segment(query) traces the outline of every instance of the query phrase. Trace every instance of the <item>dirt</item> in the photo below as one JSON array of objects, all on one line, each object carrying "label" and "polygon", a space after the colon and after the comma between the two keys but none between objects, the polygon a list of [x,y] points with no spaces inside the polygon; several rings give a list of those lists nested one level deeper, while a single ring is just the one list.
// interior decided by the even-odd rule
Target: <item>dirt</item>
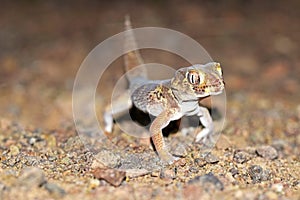
[{"label": "dirt", "polygon": [[[35,1],[23,1],[14,4],[8,1],[1,2],[0,15],[0,114],[0,199],[183,199],[300,199],[300,92],[300,53],[299,1],[263,1],[211,1],[199,3],[192,1],[112,1],[104,3],[95,1],[77,1],[71,4],[58,1],[45,2]],[[103,40],[122,31],[125,14],[130,14],[134,27],[155,26],[169,28],[185,33],[205,47],[212,57],[222,65],[226,87],[227,103],[226,122],[221,134],[213,148],[208,150],[203,144],[197,144],[193,142],[194,135],[179,130],[177,134],[171,133],[165,138],[170,145],[171,153],[179,158],[172,166],[163,166],[147,139],[139,139],[126,135],[119,129],[102,141],[93,149],[87,148],[84,138],[80,138],[74,124],[72,110],[72,89],[76,73],[87,54]],[[97,104],[98,118],[102,120],[101,112],[109,99],[115,83],[123,73],[122,58],[113,62],[100,81],[98,88]],[[146,61],[161,63],[177,68],[185,65],[186,61],[175,55],[166,52],[143,49],[142,54]],[[108,141],[112,141],[120,149],[113,149]]]}]

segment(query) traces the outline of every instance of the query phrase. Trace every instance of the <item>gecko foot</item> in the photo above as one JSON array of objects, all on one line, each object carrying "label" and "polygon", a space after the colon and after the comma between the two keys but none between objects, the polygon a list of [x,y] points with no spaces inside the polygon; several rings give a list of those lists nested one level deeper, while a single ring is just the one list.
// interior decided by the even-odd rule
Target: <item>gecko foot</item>
[{"label": "gecko foot", "polygon": [[214,131],[208,128],[205,128],[201,130],[197,135],[195,140],[198,144],[198,142],[203,142],[201,143],[206,144],[206,142],[213,143],[215,143],[215,141],[212,136],[213,132]]},{"label": "gecko foot", "polygon": [[109,112],[105,112],[104,114],[105,130],[106,133],[112,133],[113,127],[113,117],[111,113]]},{"label": "gecko foot", "polygon": [[159,152],[158,150],[158,154],[160,158],[163,163],[163,164],[170,165],[172,164],[180,158],[173,157],[168,151],[164,150],[160,150]]}]

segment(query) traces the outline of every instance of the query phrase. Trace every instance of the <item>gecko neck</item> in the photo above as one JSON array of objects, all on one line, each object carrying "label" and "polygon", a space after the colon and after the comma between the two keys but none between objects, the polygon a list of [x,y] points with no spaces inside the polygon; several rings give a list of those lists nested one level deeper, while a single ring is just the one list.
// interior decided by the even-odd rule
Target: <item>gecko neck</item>
[{"label": "gecko neck", "polygon": [[191,95],[188,95],[179,90],[175,88],[172,88],[172,91],[174,96],[179,103],[186,102],[190,101],[190,102],[194,101],[198,101],[199,98]]}]

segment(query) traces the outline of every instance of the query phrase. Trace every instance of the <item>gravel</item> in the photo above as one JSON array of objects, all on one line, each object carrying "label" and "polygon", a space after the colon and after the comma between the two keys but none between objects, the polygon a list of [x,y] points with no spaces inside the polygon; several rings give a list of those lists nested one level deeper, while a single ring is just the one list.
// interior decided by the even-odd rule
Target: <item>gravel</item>
[{"label": "gravel", "polygon": [[261,166],[257,165],[253,165],[249,167],[248,171],[251,178],[254,184],[255,183],[260,183],[262,181],[266,181],[270,179],[270,171],[268,170],[264,170]]},{"label": "gravel", "polygon": [[[300,128],[300,87],[299,48],[296,44],[299,38],[300,1],[276,1],[272,4],[262,1],[258,4],[250,0],[246,7],[242,2],[234,1],[230,7],[223,1],[204,3],[189,1],[179,6],[166,1],[162,4],[150,1],[141,1],[138,5],[119,1],[115,5],[96,3],[73,3],[33,1],[18,4],[11,1],[1,2],[0,22],[1,26],[0,49],[0,91],[0,200],[25,199],[31,200],[48,199],[72,200],[77,199],[204,199],[287,199],[292,200],[300,199],[299,164]],[[99,140],[89,137],[99,134],[87,131],[86,137],[79,137],[74,125],[72,109],[72,89],[77,68],[94,45],[122,29],[124,10],[134,10],[138,11],[131,18],[133,27],[155,25],[178,29],[200,41],[204,40],[211,55],[216,55],[223,67],[226,86],[226,122],[215,147],[194,142],[196,130],[200,132],[199,117],[184,119],[186,129],[175,133],[166,134],[166,143],[172,154],[180,159],[173,165],[163,167],[149,140],[132,137],[116,127],[113,133],[105,135]],[[100,79],[95,96],[95,109],[101,128],[103,124],[102,112],[110,99],[115,83],[124,73],[121,57],[111,64],[105,71]],[[157,59],[175,68],[189,65],[184,59],[164,53],[145,50],[142,54],[146,61]],[[200,102],[208,106],[213,111],[221,100],[217,97],[207,98]],[[215,120],[215,127],[220,130],[224,122]],[[202,155],[206,152],[212,152],[207,158]],[[118,148],[113,150],[111,142]],[[89,108],[89,101],[83,107]],[[84,140],[88,142],[90,146],[85,146]],[[84,91],[81,98],[85,99]]]}]

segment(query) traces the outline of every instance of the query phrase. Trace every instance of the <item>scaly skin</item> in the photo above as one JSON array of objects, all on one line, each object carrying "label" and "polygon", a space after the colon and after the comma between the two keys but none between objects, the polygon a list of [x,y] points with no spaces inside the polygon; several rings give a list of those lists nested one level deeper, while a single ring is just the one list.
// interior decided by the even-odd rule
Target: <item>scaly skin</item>
[{"label": "scaly skin", "polygon": [[[137,49],[124,55],[125,65],[127,72],[127,77],[130,83],[129,92],[125,94],[131,94],[131,103],[125,104],[123,108],[116,112],[120,112],[129,108],[133,104],[139,109],[156,117],[150,127],[151,137],[157,152],[162,161],[167,164],[173,163],[175,159],[168,151],[163,138],[162,129],[168,125],[172,120],[176,120],[184,116],[197,115],[204,128],[196,135],[196,142],[210,138],[214,130],[212,119],[207,109],[199,105],[199,101],[207,96],[220,94],[224,89],[224,84],[221,67],[219,63],[213,62],[202,65],[199,64],[188,67],[178,69],[172,79],[159,81],[148,80],[146,74],[145,68],[140,67],[136,70],[131,70],[135,67],[144,63]],[[125,21],[125,47],[137,47],[128,16]],[[107,107],[104,117],[106,124],[105,130],[111,133],[113,126],[112,109]],[[119,101],[121,106],[122,101]]]}]

